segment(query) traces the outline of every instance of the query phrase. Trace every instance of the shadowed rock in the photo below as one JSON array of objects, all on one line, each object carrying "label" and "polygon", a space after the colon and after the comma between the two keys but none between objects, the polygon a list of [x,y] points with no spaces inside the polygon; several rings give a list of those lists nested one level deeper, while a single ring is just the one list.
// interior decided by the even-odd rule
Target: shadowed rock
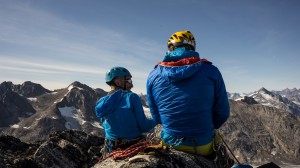
[{"label": "shadowed rock", "polygon": [[95,165],[101,155],[100,152],[100,148],[103,143],[103,138],[97,137],[92,135],[88,135],[83,132],[71,130],[66,131],[60,131],[51,133],[46,141],[42,142],[37,142],[30,144],[25,143],[16,138],[9,136],[0,136],[0,162],[2,167],[50,167],[75,168],[90,167]]}]

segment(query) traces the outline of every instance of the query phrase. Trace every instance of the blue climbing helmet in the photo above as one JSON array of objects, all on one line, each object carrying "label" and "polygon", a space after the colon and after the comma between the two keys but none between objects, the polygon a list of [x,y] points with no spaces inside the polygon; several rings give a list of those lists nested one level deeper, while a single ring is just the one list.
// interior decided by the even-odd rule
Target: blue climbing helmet
[{"label": "blue climbing helmet", "polygon": [[128,70],[126,68],[122,67],[114,67],[110,69],[106,74],[105,79],[107,84],[110,85],[112,84],[112,80],[116,77],[123,77],[128,76],[132,77],[132,76]]}]

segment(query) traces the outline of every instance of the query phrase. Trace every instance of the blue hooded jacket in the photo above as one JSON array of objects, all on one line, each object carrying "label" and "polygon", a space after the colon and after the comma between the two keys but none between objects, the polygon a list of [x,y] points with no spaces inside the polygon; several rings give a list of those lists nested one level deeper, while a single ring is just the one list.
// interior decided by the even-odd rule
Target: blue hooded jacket
[{"label": "blue hooded jacket", "polygon": [[[188,138],[192,137],[195,141],[196,145],[188,140],[181,145],[193,146],[194,145],[199,146],[207,144],[212,141],[214,134],[214,130],[220,128],[222,124],[226,121],[229,116],[229,104],[225,85],[220,71],[214,66],[208,63],[202,62],[198,62],[193,64],[182,66],[166,66],[158,65],[149,75],[147,81],[147,96],[148,102],[153,119],[155,120],[157,124],[161,123],[163,130],[161,134],[163,140],[168,144],[174,145],[173,143],[180,138]],[[172,52],[168,52],[164,60],[177,60],[177,56],[181,58],[199,57],[197,52],[190,50],[184,51],[184,48],[179,48]]]},{"label": "blue hooded jacket", "polygon": [[140,99],[138,95],[130,91],[124,91],[120,89],[116,91],[111,94],[101,98],[96,104],[95,111],[96,111],[96,115],[99,119],[105,131],[105,137],[110,140],[115,140],[119,138],[130,140],[141,136],[143,132],[146,132],[153,128],[154,128],[155,124],[154,120],[146,118]]}]

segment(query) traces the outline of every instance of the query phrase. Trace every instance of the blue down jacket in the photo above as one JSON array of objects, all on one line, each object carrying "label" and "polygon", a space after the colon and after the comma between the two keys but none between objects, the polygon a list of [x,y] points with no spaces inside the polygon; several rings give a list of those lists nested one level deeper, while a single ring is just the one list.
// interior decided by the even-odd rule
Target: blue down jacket
[{"label": "blue down jacket", "polygon": [[111,94],[101,98],[96,104],[95,110],[96,114],[100,121],[105,131],[105,137],[110,140],[116,140],[117,138],[121,138],[129,140],[141,136],[143,132],[147,132],[155,126],[154,120],[146,118],[140,99],[138,95],[130,91],[124,91],[120,89]]},{"label": "blue down jacket", "polygon": [[[220,128],[222,124],[226,121],[230,114],[228,98],[224,82],[220,71],[214,66],[208,63],[202,62],[183,66],[166,66],[158,65],[149,75],[147,81],[147,97],[151,115],[157,124],[162,124],[163,131],[160,137],[167,143],[172,143],[180,138],[191,138],[196,140],[196,146],[200,146],[209,143],[214,138],[214,130]],[[182,54],[182,49],[178,52],[169,52],[165,58],[171,59],[176,58],[176,54]],[[185,52],[184,58],[190,57],[194,55],[198,58],[198,53],[190,50]],[[172,135],[174,141],[167,139],[171,137],[164,135]],[[185,143],[182,145],[194,146],[189,142]],[[174,140],[174,136],[178,139]]]}]

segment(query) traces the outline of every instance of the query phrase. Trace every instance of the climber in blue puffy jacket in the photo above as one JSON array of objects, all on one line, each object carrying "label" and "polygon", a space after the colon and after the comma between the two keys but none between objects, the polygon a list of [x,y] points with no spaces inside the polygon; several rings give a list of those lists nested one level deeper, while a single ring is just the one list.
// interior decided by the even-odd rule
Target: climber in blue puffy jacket
[{"label": "climber in blue puffy jacket", "polygon": [[215,130],[222,126],[229,116],[230,112],[227,94],[224,82],[220,71],[208,61],[204,59],[200,59],[199,55],[195,50],[196,45],[194,37],[188,30],[174,33],[170,38],[168,42],[168,48],[169,50],[164,58],[163,62],[158,63],[153,71],[149,75],[147,81],[147,98],[151,114],[156,123],[162,125],[161,138],[163,144],[178,150],[206,156],[213,152],[213,141],[215,134]]},{"label": "climber in blue puffy jacket", "polygon": [[106,143],[105,146],[111,151],[117,148],[127,147],[143,139],[142,133],[147,132],[153,128],[154,128],[155,124],[154,120],[146,118],[142,105],[141,101],[138,95],[130,91],[133,86],[130,72],[126,68],[120,67],[113,67],[106,75],[106,83],[111,87],[111,91],[109,92],[107,96],[102,97],[97,103],[95,109],[96,115],[100,120],[105,132]]}]

